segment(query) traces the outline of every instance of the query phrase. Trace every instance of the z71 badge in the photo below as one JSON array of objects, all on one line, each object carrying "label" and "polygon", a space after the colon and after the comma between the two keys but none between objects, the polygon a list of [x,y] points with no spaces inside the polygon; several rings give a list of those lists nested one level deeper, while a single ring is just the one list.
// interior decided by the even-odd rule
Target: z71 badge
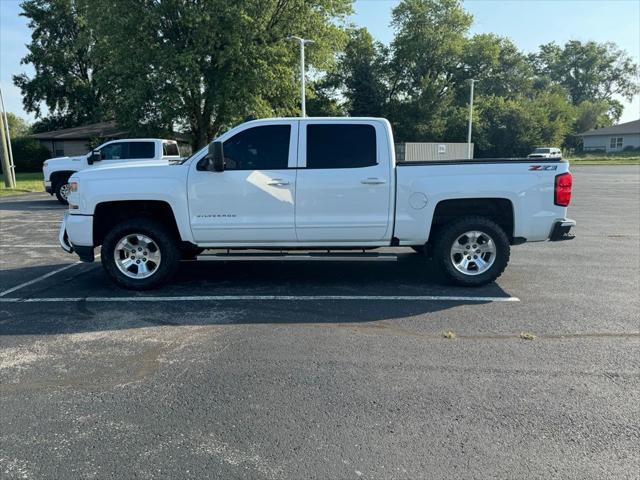
[{"label": "z71 badge", "polygon": [[529,171],[542,171],[557,170],[557,165],[532,165],[529,167]]}]

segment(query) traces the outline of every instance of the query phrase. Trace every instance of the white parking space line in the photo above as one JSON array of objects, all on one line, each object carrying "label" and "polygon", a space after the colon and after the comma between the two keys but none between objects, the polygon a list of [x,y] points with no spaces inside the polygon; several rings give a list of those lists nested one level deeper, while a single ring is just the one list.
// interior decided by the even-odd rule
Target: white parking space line
[{"label": "white parking space line", "polygon": [[0,217],[0,222],[2,221],[6,221],[11,223],[12,224],[30,224],[34,223],[45,224],[55,224],[59,226],[61,222],[61,220],[57,221],[41,220],[16,220],[9,218],[4,218]]},{"label": "white parking space line", "polygon": [[58,248],[62,251],[62,246],[61,248],[60,244],[56,245],[53,244],[49,245],[17,245],[13,244],[9,245],[4,245],[0,244],[0,248]]},{"label": "white parking space line", "polygon": [[0,244],[0,248],[60,248],[62,247],[58,244],[38,244],[34,245],[14,244],[10,244],[4,245]]},{"label": "white parking space line", "polygon": [[[515,297],[461,296],[410,296],[406,295],[398,296],[380,295],[320,295],[300,296],[278,295],[220,295],[216,296],[139,296],[117,297],[66,297],[38,298],[0,298],[0,302],[44,303],[49,302],[75,302],[79,301],[92,302],[127,302],[136,301],[140,302],[215,301],[219,302],[230,301],[317,301],[336,300],[347,301],[351,300],[364,301],[410,301],[433,302],[520,302],[519,298]],[[1,296],[11,292],[7,291],[0,294]],[[10,290],[15,291],[20,286]]]},{"label": "white parking space line", "polygon": [[[77,262],[70,264],[47,273],[33,279],[1,292],[0,292],[0,302],[12,299],[1,298],[7,295],[23,288],[29,286],[46,279],[56,274],[83,263],[82,261],[77,261]],[[98,258],[100,256],[99,254],[94,256],[94,258]]]},{"label": "white parking space line", "polygon": [[[73,267],[81,263],[81,260],[76,262],[65,266],[38,277],[34,279],[11,288],[4,291],[0,293],[0,297],[2,297],[23,288],[34,284],[52,276],[63,271]],[[6,299],[0,299],[1,301]]]}]

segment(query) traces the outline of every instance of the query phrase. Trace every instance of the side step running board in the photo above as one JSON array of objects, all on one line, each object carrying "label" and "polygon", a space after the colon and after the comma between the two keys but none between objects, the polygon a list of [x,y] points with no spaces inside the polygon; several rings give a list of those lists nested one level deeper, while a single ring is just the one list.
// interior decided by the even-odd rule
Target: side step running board
[{"label": "side step running board", "polygon": [[398,258],[396,254],[374,253],[248,253],[244,254],[232,253],[221,253],[217,254],[209,254],[199,255],[195,258],[199,261],[347,261],[351,262],[364,261],[382,261],[395,262]]}]

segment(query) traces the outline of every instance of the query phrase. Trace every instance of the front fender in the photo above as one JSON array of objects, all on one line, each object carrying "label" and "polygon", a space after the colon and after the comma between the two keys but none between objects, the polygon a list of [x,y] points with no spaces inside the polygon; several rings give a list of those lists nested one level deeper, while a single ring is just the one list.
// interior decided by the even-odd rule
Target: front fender
[{"label": "front fender", "polygon": [[107,202],[128,201],[161,201],[167,203],[172,209],[181,240],[192,242],[193,238],[188,220],[188,208],[184,181],[179,178],[169,178],[161,176],[143,178],[126,178],[115,181],[111,179],[92,178],[88,179],[73,175],[72,180],[78,180],[78,191],[71,194],[69,201],[78,205],[77,213],[84,215],[93,215],[98,204]]}]

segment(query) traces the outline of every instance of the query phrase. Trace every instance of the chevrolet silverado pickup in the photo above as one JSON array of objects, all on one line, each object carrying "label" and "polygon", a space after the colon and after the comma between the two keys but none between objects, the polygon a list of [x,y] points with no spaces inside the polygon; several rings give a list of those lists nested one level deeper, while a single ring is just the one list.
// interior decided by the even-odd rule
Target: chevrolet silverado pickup
[{"label": "chevrolet silverado pickup", "polygon": [[69,177],[76,172],[90,167],[98,162],[103,165],[137,161],[157,161],[166,163],[170,161],[180,160],[180,156],[177,142],[173,140],[139,138],[141,139],[123,139],[106,142],[87,154],[79,156],[50,158],[43,163],[43,172],[45,189],[48,194],[55,195],[60,203],[67,204],[69,189]]},{"label": "chevrolet silverado pickup", "polygon": [[[392,131],[388,120],[377,118],[285,118],[250,121],[233,128],[184,161],[167,166],[128,164],[96,167],[73,174],[70,179],[69,208],[60,227],[59,242],[67,252],[76,252],[83,261],[92,262],[95,248],[101,246],[101,261],[108,276],[119,285],[131,289],[149,289],[164,283],[178,270],[181,259],[214,260],[393,260],[397,254],[375,251],[380,247],[409,247],[431,258],[453,283],[466,286],[482,285],[497,279],[508,263],[511,245],[573,238],[570,231],[576,222],[567,218],[573,180],[566,161],[559,159],[474,159],[396,163]],[[222,253],[203,253],[207,249],[223,249]]]}]

